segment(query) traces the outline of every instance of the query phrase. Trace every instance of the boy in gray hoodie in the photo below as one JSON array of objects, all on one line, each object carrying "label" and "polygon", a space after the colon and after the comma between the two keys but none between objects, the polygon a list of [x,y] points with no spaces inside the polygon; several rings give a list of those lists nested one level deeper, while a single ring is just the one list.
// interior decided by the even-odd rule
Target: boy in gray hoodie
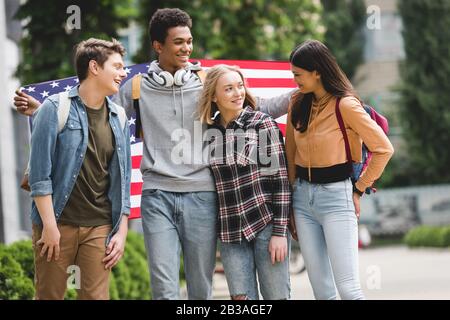
[{"label": "boy in gray hoodie", "polygon": [[[141,201],[141,214],[151,279],[153,299],[179,299],[179,282],[180,254],[183,253],[184,265],[189,299],[211,299],[216,254],[218,201],[212,174],[206,161],[202,161],[203,134],[206,127],[201,125],[196,113],[198,98],[203,87],[201,80],[197,72],[201,69],[198,64],[193,64],[188,61],[193,49],[193,41],[191,33],[192,21],[187,13],[179,9],[166,9],[158,9],[150,20],[149,29],[152,46],[158,55],[158,60],[151,62],[148,74],[140,76],[139,118],[142,124],[143,152],[141,167],[143,186]],[[276,98],[258,101],[261,110],[276,118],[287,113],[291,92]],[[122,86],[115,101],[125,109],[129,117],[134,111],[132,93],[132,78]],[[25,99],[16,99],[15,104],[19,112],[25,113]],[[180,145],[183,152],[180,159]]]}]

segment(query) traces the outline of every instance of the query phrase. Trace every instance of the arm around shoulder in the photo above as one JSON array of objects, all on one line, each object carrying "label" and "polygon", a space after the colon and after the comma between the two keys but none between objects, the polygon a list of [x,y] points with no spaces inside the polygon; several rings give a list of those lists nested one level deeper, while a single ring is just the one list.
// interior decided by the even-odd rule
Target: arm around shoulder
[{"label": "arm around shoulder", "polygon": [[275,119],[286,114],[287,114],[291,98],[294,93],[297,92],[297,89],[294,89],[275,97],[269,98],[263,98],[257,97],[257,105],[260,111],[265,113],[269,115]]}]

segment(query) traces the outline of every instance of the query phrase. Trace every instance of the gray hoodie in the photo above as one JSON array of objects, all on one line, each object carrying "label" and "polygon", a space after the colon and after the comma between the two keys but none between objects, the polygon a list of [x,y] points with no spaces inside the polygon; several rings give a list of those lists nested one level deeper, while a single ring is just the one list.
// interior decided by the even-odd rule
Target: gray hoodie
[{"label": "gray hoodie", "polygon": [[[192,72],[190,79],[182,86],[163,87],[157,83],[147,74],[142,76],[139,106],[144,140],[143,149],[143,158],[141,164],[141,171],[144,184],[143,189],[157,189],[174,192],[215,191],[213,176],[206,161],[202,161],[202,150],[204,145],[201,141],[206,126],[199,123],[197,112],[198,99],[203,87],[201,81],[195,72]],[[278,97],[270,99],[257,99],[260,110],[276,118],[286,113],[291,92]],[[119,93],[115,98],[115,102],[124,107],[129,118],[134,111],[131,95],[132,89],[132,82],[130,78],[122,87]],[[180,149],[180,141],[190,149],[189,161],[174,161],[173,151]],[[153,71],[158,74],[162,71],[157,61],[153,61],[150,65],[149,71]],[[189,64],[187,68],[196,69],[195,65]]]}]

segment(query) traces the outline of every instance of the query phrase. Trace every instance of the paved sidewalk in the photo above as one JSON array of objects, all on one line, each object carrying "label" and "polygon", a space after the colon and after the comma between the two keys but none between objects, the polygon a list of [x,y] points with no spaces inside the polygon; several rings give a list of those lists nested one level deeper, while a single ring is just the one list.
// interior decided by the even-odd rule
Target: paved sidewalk
[{"label": "paved sidewalk", "polygon": [[[403,299],[407,300],[426,299],[450,299],[450,249],[412,249],[402,246],[390,247],[360,250],[360,275],[362,287],[367,299],[374,300],[380,300],[384,299],[391,300]],[[314,298],[307,274],[304,272],[299,275],[291,275],[292,300],[310,300]],[[216,273],[214,277],[213,290],[213,299],[229,299],[228,291],[224,274]]]},{"label": "paved sidewalk", "polygon": [[228,289],[225,276],[223,273],[217,273],[214,275],[213,284],[213,299],[218,300],[230,300],[229,292]]}]

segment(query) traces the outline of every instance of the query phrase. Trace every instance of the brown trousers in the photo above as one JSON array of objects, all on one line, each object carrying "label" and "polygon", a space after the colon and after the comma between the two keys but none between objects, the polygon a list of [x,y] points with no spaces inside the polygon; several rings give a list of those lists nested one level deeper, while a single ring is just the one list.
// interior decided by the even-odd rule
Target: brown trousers
[{"label": "brown trousers", "polygon": [[94,227],[79,227],[62,224],[58,224],[58,228],[60,232],[60,253],[58,261],[54,261],[54,256],[51,261],[47,263],[47,255],[39,256],[43,245],[36,245],[36,243],[41,237],[42,231],[42,227],[33,224],[32,240],[35,260],[35,289],[36,287],[35,299],[40,300],[63,300],[68,285],[76,289],[80,300],[109,300],[109,280],[110,270],[105,270],[102,260],[105,256],[105,241],[111,229],[110,225]]}]

